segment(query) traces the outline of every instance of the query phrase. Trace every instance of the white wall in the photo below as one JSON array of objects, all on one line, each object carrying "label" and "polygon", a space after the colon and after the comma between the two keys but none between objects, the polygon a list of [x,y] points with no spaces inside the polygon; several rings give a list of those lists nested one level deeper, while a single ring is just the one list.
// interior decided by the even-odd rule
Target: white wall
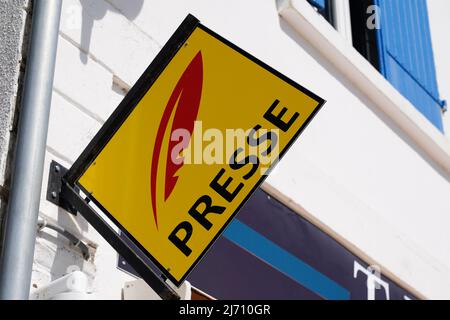
[{"label": "white wall", "polygon": [[[327,104],[267,181],[297,203],[327,227],[419,292],[431,298],[450,298],[450,199],[450,176],[439,169],[431,160],[383,115],[378,113],[369,100],[313,48],[290,29],[278,16],[275,1],[247,0],[212,1],[208,0],[178,1],[134,0],[80,0],[64,0],[47,154],[47,161],[55,159],[68,166],[73,162],[123,96],[118,88],[113,86],[113,74],[131,86],[186,15],[193,12],[204,24],[327,100]],[[40,286],[61,275],[69,265],[75,264],[91,276],[93,289],[103,298],[120,298],[120,289],[129,276],[115,269],[115,253],[81,217],[74,219],[47,202],[42,194],[41,215],[49,217],[66,226],[97,248],[93,261],[83,262],[78,253],[61,238],[54,239],[42,234],[37,239],[33,284]],[[89,17],[93,22],[91,32],[82,31],[89,21]],[[85,19],[80,20],[83,10]],[[44,191],[48,181],[44,181]]]},{"label": "white wall", "polygon": [[[445,0],[428,0],[428,9],[430,20],[430,25],[437,73],[437,77],[441,98],[446,100],[450,105],[450,44],[448,40],[448,32],[450,29],[450,21],[448,17],[449,2]],[[448,111],[444,116],[444,124],[445,134],[450,138],[450,114]]]}]

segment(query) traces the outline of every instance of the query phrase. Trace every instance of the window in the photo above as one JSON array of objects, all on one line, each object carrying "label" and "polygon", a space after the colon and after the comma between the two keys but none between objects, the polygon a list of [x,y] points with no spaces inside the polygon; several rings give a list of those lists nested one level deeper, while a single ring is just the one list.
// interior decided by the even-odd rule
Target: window
[{"label": "window", "polygon": [[309,3],[314,7],[315,7],[318,12],[328,21],[333,25],[333,18],[331,2],[333,0],[308,0]]},{"label": "window", "polygon": [[374,28],[368,28],[366,24],[368,19],[367,8],[373,5],[373,0],[360,0],[354,1],[350,0],[350,14],[352,26],[352,32],[353,46],[378,70],[380,70],[379,63],[379,59],[377,43],[377,30]]},{"label": "window", "polygon": [[428,16],[426,0],[306,0],[351,43],[371,64],[439,130],[443,132],[442,113],[446,103],[440,100],[438,89]]},{"label": "window", "polygon": [[[374,67],[378,69],[389,82],[401,93],[432,123],[443,132],[442,117],[442,110],[445,104],[439,97],[427,10],[426,0],[350,0],[353,45]],[[378,21],[368,21],[373,14]]]}]

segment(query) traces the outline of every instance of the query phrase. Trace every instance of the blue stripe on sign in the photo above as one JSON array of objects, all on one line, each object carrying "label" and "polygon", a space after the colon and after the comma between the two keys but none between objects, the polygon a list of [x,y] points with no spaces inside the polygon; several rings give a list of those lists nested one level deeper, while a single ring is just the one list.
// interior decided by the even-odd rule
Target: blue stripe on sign
[{"label": "blue stripe on sign", "polygon": [[223,234],[226,238],[242,248],[248,251],[274,268],[288,276],[303,286],[326,299],[333,300],[348,300],[350,297],[350,292],[338,284],[304,262],[240,221],[234,220],[227,228]]}]

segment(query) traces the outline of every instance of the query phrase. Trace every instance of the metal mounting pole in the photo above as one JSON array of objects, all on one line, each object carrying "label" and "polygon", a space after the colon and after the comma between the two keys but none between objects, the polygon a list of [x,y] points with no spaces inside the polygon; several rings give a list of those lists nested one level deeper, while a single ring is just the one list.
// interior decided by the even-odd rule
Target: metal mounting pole
[{"label": "metal mounting pole", "polygon": [[22,104],[18,128],[18,134],[10,195],[3,233],[3,247],[0,263],[0,299],[29,299],[30,286],[38,217],[48,126],[54,74],[61,8],[61,0],[34,0],[33,5],[32,24],[30,46],[27,62]]}]

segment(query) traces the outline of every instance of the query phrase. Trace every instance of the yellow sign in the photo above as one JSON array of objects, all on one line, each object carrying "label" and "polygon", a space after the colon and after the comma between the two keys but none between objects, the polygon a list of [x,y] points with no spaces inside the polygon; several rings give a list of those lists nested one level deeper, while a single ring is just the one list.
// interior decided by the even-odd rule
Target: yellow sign
[{"label": "yellow sign", "polygon": [[[175,33],[185,32],[185,40],[174,48],[165,47],[161,54],[171,57],[156,75],[154,71],[155,64],[146,72],[124,103],[132,106],[122,121],[79,176],[78,183],[162,271],[175,284],[180,285],[189,272],[224,229],[251,194],[265,178],[267,171],[288,148],[323,104],[323,100],[220,37],[197,22],[186,35],[186,26]],[[139,96],[146,81],[152,83]]]}]

